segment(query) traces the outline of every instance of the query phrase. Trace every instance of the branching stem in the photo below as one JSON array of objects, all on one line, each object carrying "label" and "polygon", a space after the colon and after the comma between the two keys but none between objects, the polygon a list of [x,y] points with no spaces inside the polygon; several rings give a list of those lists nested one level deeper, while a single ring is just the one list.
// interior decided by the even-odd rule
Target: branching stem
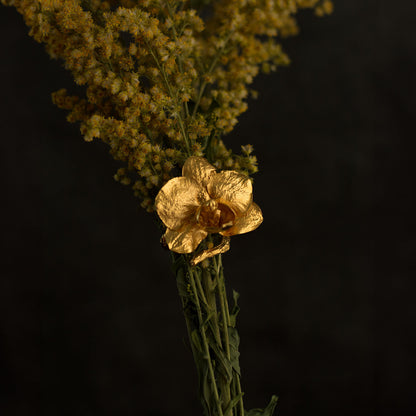
[{"label": "branching stem", "polygon": [[[157,66],[163,77],[164,82],[170,96],[174,101],[178,102],[178,97],[174,95],[172,88],[165,70],[162,64],[160,63],[158,58],[152,48],[148,42],[145,42]],[[186,149],[188,156],[192,155],[189,138],[186,131],[184,121],[182,120],[182,116],[179,112],[177,118],[180,127],[181,133],[183,137],[185,144]]]},{"label": "branching stem", "polygon": [[[224,44],[222,46],[217,52],[208,70],[204,75],[204,77],[212,73],[216,66],[218,61],[220,58],[233,32],[234,31],[230,31],[224,40]],[[201,99],[204,93],[205,89],[208,84],[208,80],[204,79],[201,85],[197,99],[194,108],[192,112],[192,119],[194,118],[199,107]]]}]

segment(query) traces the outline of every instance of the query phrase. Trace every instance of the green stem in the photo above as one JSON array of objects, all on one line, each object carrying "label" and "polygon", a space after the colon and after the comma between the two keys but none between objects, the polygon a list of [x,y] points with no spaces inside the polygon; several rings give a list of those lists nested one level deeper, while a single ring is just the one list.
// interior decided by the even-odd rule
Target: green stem
[{"label": "green stem", "polygon": [[[213,332],[221,351],[224,345],[229,352],[229,343],[228,338],[221,339],[218,317],[216,292],[217,274],[215,274],[215,283],[212,282],[211,273],[207,269],[203,269],[203,275],[204,285],[206,290],[208,302],[210,309]],[[230,384],[231,380],[223,374],[219,374],[219,385],[221,393],[222,403],[223,408],[227,409],[231,399]],[[230,416],[230,412],[226,411],[225,416]],[[229,359],[229,355],[227,355],[228,361]]]},{"label": "green stem", "polygon": [[[222,263],[221,253],[218,257],[218,262],[215,261],[214,264],[219,273],[217,274],[219,277],[217,284],[218,289],[222,307],[222,313],[224,321],[225,335],[227,340],[226,344],[228,348],[227,353],[229,359],[230,357],[229,340],[228,333],[228,329],[231,325],[229,311],[229,307],[226,292],[225,281]],[[242,392],[240,380],[240,375],[233,369],[233,379],[235,387],[237,390],[237,395],[241,395]],[[244,416],[244,406],[242,396],[239,401],[239,405],[240,415]]]},{"label": "green stem", "polygon": [[[196,351],[193,343],[191,338],[192,328],[192,323],[189,314],[187,310],[187,301],[185,296],[181,295],[180,296],[181,302],[185,318],[186,325],[190,342],[191,347],[194,358],[196,361]],[[183,279],[184,275],[182,275],[182,278],[179,278],[179,273],[183,273],[186,274],[186,270],[182,269],[179,271],[177,271],[176,276],[176,280],[179,293],[181,293],[181,291],[180,284],[184,284],[185,279]],[[171,253],[170,251],[172,263],[175,263],[175,257],[172,251]]]},{"label": "green stem", "polygon": [[[172,21],[172,31],[174,38],[175,42],[177,42],[178,38],[178,37],[174,22],[175,21],[171,7],[169,1],[166,2],[168,13]],[[182,58],[180,54],[178,56],[178,65],[181,73],[185,72],[183,71]],[[189,110],[187,102],[185,102],[184,105],[186,117],[189,117]]]},{"label": "green stem", "polygon": [[[205,264],[198,267],[191,267],[187,256],[173,257],[177,275],[178,287],[182,302],[190,341],[199,379],[201,400],[205,410],[205,416],[244,416],[244,412],[239,374],[236,367],[234,352],[234,348],[238,347],[232,343],[236,340],[230,338],[230,330],[233,330],[227,298],[221,256],[217,255],[212,258]],[[212,242],[210,236],[208,240]]]},{"label": "green stem", "polygon": [[213,327],[214,329],[213,333],[219,346],[222,347],[222,343],[220,333],[218,322],[218,317],[215,293],[213,289],[213,283],[208,269],[204,268],[202,271],[202,276],[207,300],[207,304],[209,308],[209,312],[212,316]]},{"label": "green stem", "polygon": [[[241,395],[242,392],[240,378],[238,374],[234,372],[234,379],[236,383],[237,393],[237,395]],[[240,415],[243,416],[244,416],[245,411],[244,410],[244,406],[242,396],[239,402]]]},{"label": "green stem", "polygon": [[[174,95],[168,78],[163,66],[159,61],[157,57],[152,48],[148,42],[145,42],[157,66],[163,77],[166,87],[171,98],[177,102],[178,102],[178,97]],[[193,155],[192,154],[190,145],[190,141],[186,132],[184,123],[180,114],[179,113],[177,118],[179,125],[185,144],[186,150],[189,156]]]},{"label": "green stem", "polygon": [[189,263],[187,263],[188,272],[191,286],[194,295],[198,318],[200,331],[204,350],[205,350],[205,357],[207,361],[209,373],[213,390],[214,398],[219,416],[224,416],[223,413],[217,387],[216,380],[212,363],[208,342],[205,331],[203,318],[196,285],[195,280],[192,269],[189,265]]},{"label": "green stem", "polygon": [[[222,326],[224,339],[225,349],[228,359],[230,359],[230,355],[229,334],[228,335],[229,318],[228,311],[224,299],[224,289],[220,282],[220,274],[219,265],[214,256],[213,260],[215,271],[216,281],[218,290],[221,309],[221,314],[223,322]],[[221,256],[222,255],[218,255],[220,261]]]},{"label": "green stem", "polygon": [[[234,31],[230,31],[224,40],[224,42],[223,46],[219,49],[212,62],[208,70],[204,75],[205,76],[211,74],[214,69],[226,46],[233,32]],[[202,83],[195,105],[195,106],[192,112],[192,120],[194,117],[199,107],[200,103],[202,97],[208,82],[204,80]]]}]

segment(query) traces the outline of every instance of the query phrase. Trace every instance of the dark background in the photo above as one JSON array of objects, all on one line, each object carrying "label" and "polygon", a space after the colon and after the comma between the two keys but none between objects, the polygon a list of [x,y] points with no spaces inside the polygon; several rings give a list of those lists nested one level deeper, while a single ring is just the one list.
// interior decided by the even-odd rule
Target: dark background
[{"label": "dark background", "polygon": [[[265,222],[255,233],[233,238],[231,251],[224,256],[228,285],[241,293],[239,327],[246,408],[264,407],[273,393],[279,395],[279,416],[332,415],[395,416],[415,414],[415,272],[416,230],[411,196],[414,192],[416,64],[415,1],[356,1],[338,1],[333,15],[321,20],[304,11],[300,19],[302,34],[284,42],[293,64],[273,75],[258,77],[254,86],[261,94],[226,141],[237,149],[240,144],[254,143],[262,172],[255,176],[255,199],[263,209]],[[185,416],[201,414],[193,366],[169,257],[159,246],[159,231],[129,190],[111,179],[118,165],[110,157],[104,144],[83,142],[77,126],[66,123],[65,113],[52,105],[49,93],[71,84],[71,77],[27,35],[27,29],[14,9],[0,7],[1,94],[0,143],[2,209],[1,220],[0,337],[0,415],[86,416],[111,415]]]}]

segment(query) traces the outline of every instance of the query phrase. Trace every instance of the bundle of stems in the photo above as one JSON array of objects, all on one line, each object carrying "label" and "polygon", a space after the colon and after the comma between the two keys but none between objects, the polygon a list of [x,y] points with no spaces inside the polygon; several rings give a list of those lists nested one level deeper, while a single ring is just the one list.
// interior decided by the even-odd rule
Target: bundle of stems
[{"label": "bundle of stems", "polygon": [[177,285],[182,304],[192,351],[197,370],[199,382],[199,392],[205,415],[226,416],[271,416],[277,403],[277,397],[273,396],[268,406],[264,409],[244,410],[243,393],[240,380],[241,372],[239,361],[239,345],[240,339],[236,328],[237,316],[239,311],[238,300],[239,294],[234,291],[232,295],[233,303],[230,309],[227,293],[221,254],[205,260],[198,266],[191,266],[191,256],[172,254],[173,268],[176,275]]}]

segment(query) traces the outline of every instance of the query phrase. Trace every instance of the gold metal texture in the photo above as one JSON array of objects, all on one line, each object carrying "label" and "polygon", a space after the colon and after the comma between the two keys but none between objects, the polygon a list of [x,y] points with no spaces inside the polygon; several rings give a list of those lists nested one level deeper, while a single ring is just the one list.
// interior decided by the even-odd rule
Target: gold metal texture
[{"label": "gold metal texture", "polygon": [[156,210],[160,218],[167,228],[164,238],[170,250],[182,254],[194,252],[202,240],[206,238],[209,233],[218,233],[224,236],[223,241],[216,247],[206,250],[196,256],[193,260],[193,264],[197,264],[204,259],[229,250],[229,236],[250,232],[257,228],[263,221],[261,209],[253,201],[252,192],[252,183],[249,177],[235,171],[222,171],[217,173],[214,167],[204,158],[192,156],[187,159],[182,170],[182,177],[173,178],[162,187],[157,196],[155,202]]}]

